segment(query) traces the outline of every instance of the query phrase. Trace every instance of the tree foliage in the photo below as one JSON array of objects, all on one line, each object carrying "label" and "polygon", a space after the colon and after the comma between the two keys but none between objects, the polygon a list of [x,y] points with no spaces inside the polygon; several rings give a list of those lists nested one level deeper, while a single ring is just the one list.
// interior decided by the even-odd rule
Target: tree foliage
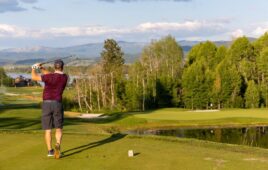
[{"label": "tree foliage", "polygon": [[246,107],[249,108],[258,108],[259,106],[260,97],[258,88],[254,81],[250,80],[252,81],[249,81],[247,89],[245,95],[246,103]]},{"label": "tree foliage", "polygon": [[143,50],[140,57],[134,64],[124,66],[124,53],[115,40],[109,39],[105,41],[100,63],[91,70],[87,78],[83,78],[77,81],[75,86],[77,90],[76,96],[80,110],[93,111],[98,111],[107,110],[114,111],[133,110],[137,111],[165,107],[183,107],[192,109],[225,108],[232,108],[239,107],[254,108],[262,106],[268,107],[268,34],[266,33],[254,42],[245,37],[237,38],[229,47],[223,46],[218,46],[214,43],[209,41],[200,43],[192,47],[185,58],[181,47],[172,36],[167,36],[157,41],[153,41],[147,46]]},{"label": "tree foliage", "polygon": [[2,85],[7,86],[12,86],[13,84],[13,79],[7,76],[6,72],[5,71],[1,66],[0,68],[0,86],[4,86]]}]

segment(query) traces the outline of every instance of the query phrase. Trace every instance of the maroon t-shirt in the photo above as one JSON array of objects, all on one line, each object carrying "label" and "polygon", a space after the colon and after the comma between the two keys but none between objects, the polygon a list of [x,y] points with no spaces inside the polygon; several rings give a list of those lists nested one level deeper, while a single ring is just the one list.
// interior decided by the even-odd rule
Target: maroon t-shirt
[{"label": "maroon t-shirt", "polygon": [[61,102],[62,100],[62,95],[65,88],[68,80],[68,76],[65,74],[53,73],[49,73],[51,74],[46,74],[41,76],[42,80],[45,84],[44,90],[43,93],[43,100],[55,100]]}]

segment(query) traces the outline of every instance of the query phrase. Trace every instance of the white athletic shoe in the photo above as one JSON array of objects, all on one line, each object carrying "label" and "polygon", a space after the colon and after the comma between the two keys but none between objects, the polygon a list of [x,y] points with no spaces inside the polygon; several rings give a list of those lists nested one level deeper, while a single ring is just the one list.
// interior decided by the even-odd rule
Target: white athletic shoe
[{"label": "white athletic shoe", "polygon": [[50,149],[52,150],[48,151],[48,153],[47,157],[53,157],[54,155],[54,149]]}]

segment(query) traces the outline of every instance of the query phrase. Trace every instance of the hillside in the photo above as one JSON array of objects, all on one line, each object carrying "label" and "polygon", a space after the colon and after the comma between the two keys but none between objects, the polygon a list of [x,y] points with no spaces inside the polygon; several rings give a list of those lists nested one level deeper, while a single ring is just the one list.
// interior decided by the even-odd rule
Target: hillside
[{"label": "hillside", "polygon": [[[90,43],[86,44],[61,48],[57,48],[38,46],[34,47],[16,48],[5,49],[0,51],[0,65],[12,64],[13,65],[27,65],[47,60],[51,58],[59,57],[63,57],[69,55],[75,55],[81,58],[88,59],[92,63],[98,59],[103,48],[103,43]],[[145,46],[149,44],[144,42],[131,42],[119,41],[118,43],[119,45],[125,53],[126,63],[132,63],[135,59],[139,57],[142,50]],[[178,42],[182,47],[184,52],[186,53],[195,45],[202,41],[189,41],[183,40]],[[217,41],[216,44],[219,45],[227,45],[231,43],[227,41]]]}]

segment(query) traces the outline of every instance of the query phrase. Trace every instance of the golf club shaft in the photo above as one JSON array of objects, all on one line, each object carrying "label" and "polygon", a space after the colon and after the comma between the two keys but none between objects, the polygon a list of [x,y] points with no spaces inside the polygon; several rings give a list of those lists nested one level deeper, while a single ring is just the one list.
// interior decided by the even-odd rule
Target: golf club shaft
[{"label": "golf club shaft", "polygon": [[39,64],[42,65],[54,62],[57,60],[61,60],[73,57],[75,55],[71,55],[66,57],[50,60],[49,60],[45,62]]}]

